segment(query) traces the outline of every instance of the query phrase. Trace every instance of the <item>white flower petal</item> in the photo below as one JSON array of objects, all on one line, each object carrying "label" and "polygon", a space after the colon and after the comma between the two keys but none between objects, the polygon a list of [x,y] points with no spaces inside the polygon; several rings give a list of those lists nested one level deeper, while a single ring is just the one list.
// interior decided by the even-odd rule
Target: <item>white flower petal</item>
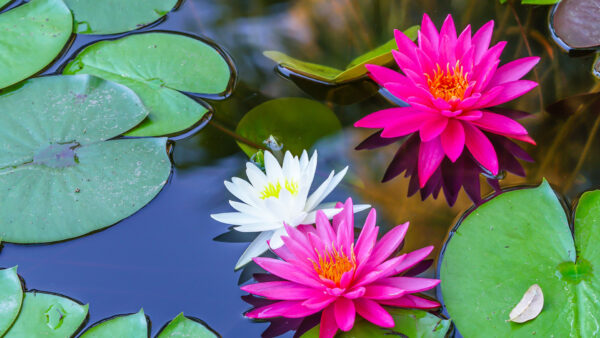
[{"label": "white flower petal", "polygon": [[[324,212],[328,219],[332,218],[343,210],[343,208],[334,208],[330,209],[318,209],[323,212]],[[317,210],[316,210],[307,214],[307,215],[301,224],[314,224],[315,222]]]},{"label": "white flower petal", "polygon": [[250,182],[254,188],[260,191],[261,190],[268,184],[267,178],[263,172],[256,166],[252,163],[248,162],[246,166],[246,174]]},{"label": "white flower petal", "polygon": [[247,204],[254,205],[259,205],[261,200],[259,198],[255,188],[247,181],[237,177],[233,177],[231,182],[225,182],[226,188],[235,196],[242,201]]},{"label": "white flower petal", "polygon": [[283,246],[284,244],[283,239],[282,241],[281,236],[283,236],[287,235],[285,228],[281,228],[273,233],[269,242],[270,247],[273,249],[277,249]]},{"label": "white flower petal", "polygon": [[236,270],[240,269],[251,261],[253,257],[258,257],[269,249],[267,241],[272,235],[274,231],[266,231],[258,235],[253,242],[251,242],[247,249],[244,252],[236,264],[235,269]]},{"label": "white flower petal", "polygon": [[238,227],[233,228],[237,231],[242,232],[258,232],[274,230],[278,229],[283,227],[283,222],[259,222],[257,223],[247,224],[238,226]]},{"label": "white flower petal", "polygon": [[292,171],[294,163],[297,161],[288,150],[285,152],[282,169],[283,176],[289,180],[292,178]]},{"label": "white flower petal", "polygon": [[371,205],[367,204],[358,204],[353,206],[353,212],[355,213],[363,211],[367,209],[371,208]]},{"label": "white flower petal", "polygon": [[337,174],[332,178],[331,177],[333,174],[333,170],[329,177],[308,199],[305,207],[305,211],[309,211],[312,210],[328,196],[341,181],[345,175],[349,167],[345,167],[341,172]]},{"label": "white flower petal", "polygon": [[280,180],[283,176],[282,169],[277,160],[269,151],[264,151],[264,160],[266,175],[268,182],[274,183]]},{"label": "white flower petal", "polygon": [[246,214],[237,212],[230,212],[228,213],[211,214],[211,217],[215,220],[222,223],[234,225],[240,225],[256,223],[261,220]]},{"label": "white flower petal", "polygon": [[240,212],[256,218],[259,219],[266,220],[270,219],[270,214],[267,213],[261,208],[230,200],[229,202],[232,207],[236,210]]}]

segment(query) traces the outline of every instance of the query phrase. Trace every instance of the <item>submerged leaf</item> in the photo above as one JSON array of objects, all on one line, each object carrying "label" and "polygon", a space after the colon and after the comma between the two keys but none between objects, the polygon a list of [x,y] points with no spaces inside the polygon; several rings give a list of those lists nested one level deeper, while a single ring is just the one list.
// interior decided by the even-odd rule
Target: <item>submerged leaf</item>
[{"label": "submerged leaf", "polygon": [[141,99],[150,112],[147,119],[135,129],[128,133],[129,136],[153,136],[166,135],[181,132],[194,126],[208,111],[207,107],[179,91],[206,94],[222,94],[229,90],[232,74],[230,66],[221,51],[203,41],[180,34],[157,32],[130,35],[116,40],[99,42],[85,48],[65,67],[64,74],[90,74],[125,85],[133,90]]},{"label": "submerged leaf", "polygon": [[136,212],[154,198],[162,188],[170,174],[171,164],[166,151],[166,139],[122,139],[106,141],[126,132],[145,118],[147,111],[133,92],[124,86],[86,75],[35,78],[27,81],[0,96],[0,236],[10,243],[39,243],[59,241],[76,237],[107,227]]},{"label": "submerged leaf", "polygon": [[[341,129],[341,125],[333,111],[326,106],[316,101],[303,98],[281,98],[266,102],[250,110],[240,121],[236,129],[238,134],[259,145],[263,145],[263,142],[273,136],[284,146],[282,151],[289,150],[295,155],[300,155],[304,149],[309,149],[318,140],[325,136],[335,133]],[[257,149],[243,143],[237,143],[250,158],[256,153]]]},{"label": "submerged leaf", "polygon": [[129,0],[125,1],[121,0],[64,0],[73,13],[75,21],[75,33],[82,34],[113,34],[125,32],[140,28],[157,20],[167,14],[176,5],[178,0]]},{"label": "submerged leaf", "polygon": [[509,314],[509,321],[519,323],[523,323],[527,321],[531,320],[535,318],[539,315],[543,308],[544,304],[544,298],[542,290],[538,284],[534,284],[526,291],[522,298]]},{"label": "submerged leaf", "polygon": [[57,295],[34,291],[25,293],[22,308],[16,321],[4,337],[9,338],[39,337],[60,338],[71,337],[80,328],[88,314],[88,305],[83,305],[65,297]]},{"label": "submerged leaf", "polygon": [[72,14],[61,0],[33,0],[20,6],[0,14],[0,74],[0,89],[16,83],[38,72],[51,63],[67,43],[71,35],[72,29]]}]

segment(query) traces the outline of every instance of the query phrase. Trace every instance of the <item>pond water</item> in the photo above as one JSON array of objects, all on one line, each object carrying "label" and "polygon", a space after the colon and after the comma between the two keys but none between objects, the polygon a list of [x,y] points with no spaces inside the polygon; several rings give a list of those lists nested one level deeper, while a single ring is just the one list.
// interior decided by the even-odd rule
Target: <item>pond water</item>
[{"label": "pond water", "polygon": [[[237,68],[237,85],[230,98],[211,101],[216,111],[210,122],[204,123],[196,132],[173,138],[172,160],[174,165],[173,173],[159,196],[136,214],[103,231],[69,241],[46,245],[25,245],[5,244],[0,255],[0,267],[17,266],[28,288],[60,293],[91,305],[88,325],[117,314],[133,313],[142,308],[151,319],[153,334],[180,312],[204,320],[224,337],[256,337],[267,327],[242,317],[249,307],[240,297],[245,294],[238,287],[239,273],[232,269],[247,244],[213,241],[215,237],[227,231],[226,226],[211,219],[209,214],[229,211],[228,199],[232,199],[222,183],[233,176],[242,177],[247,157],[223,128],[232,130],[247,111],[268,99],[295,96],[308,97],[298,87],[275,72],[273,62],[262,55],[264,50],[279,50],[300,59],[341,67],[358,55],[390,39],[394,28],[406,28],[420,23],[423,11],[429,13],[438,27],[448,12],[452,13],[460,30],[467,22],[478,27],[492,18],[497,22],[494,40],[508,40],[509,44],[503,55],[503,62],[529,54],[511,10],[492,1],[461,0],[437,1],[374,0],[367,2],[351,0],[309,0],[295,1],[273,0],[185,0],[165,18],[141,31],[170,30],[206,37],[214,41],[231,55]],[[573,105],[539,114],[540,108],[572,95],[592,91],[595,80],[590,73],[594,56],[570,57],[555,45],[548,28],[549,6],[515,6],[521,22],[530,29],[528,42],[534,55],[543,56],[535,74],[541,82],[542,95],[536,90],[510,103],[510,107],[538,114],[523,121],[539,146],[527,148],[537,162],[526,165],[527,178],[508,175],[501,185],[538,184],[543,176],[570,200],[584,191],[597,187],[600,182],[598,139],[593,137],[593,125],[598,115],[592,108]],[[349,165],[351,169],[343,186],[329,200],[342,200],[351,195],[357,203],[368,203],[378,208],[383,217],[379,223],[390,226],[410,220],[411,224],[404,250],[408,251],[428,245],[435,245],[437,254],[453,221],[472,204],[463,192],[452,208],[442,198],[422,201],[418,196],[406,197],[408,179],[400,177],[386,183],[379,183],[384,171],[395,150],[395,146],[373,151],[355,151],[354,147],[369,133],[351,127],[361,116],[389,105],[382,97],[374,97],[361,103],[343,106],[331,105],[344,127],[342,133],[317,144],[320,159],[318,181],[324,180],[328,171]],[[42,74],[54,74],[84,46],[104,37],[80,36],[75,37],[72,47]],[[433,276],[434,268],[425,274]]]}]

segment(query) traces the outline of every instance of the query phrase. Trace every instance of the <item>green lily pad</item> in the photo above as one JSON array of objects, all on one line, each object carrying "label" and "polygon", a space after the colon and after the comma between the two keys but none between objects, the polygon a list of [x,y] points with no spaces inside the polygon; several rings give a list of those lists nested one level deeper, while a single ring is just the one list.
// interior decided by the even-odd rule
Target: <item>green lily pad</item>
[{"label": "green lily pad", "polygon": [[[457,328],[466,337],[473,336],[522,337],[534,335],[542,337],[591,337],[598,333],[600,316],[600,276],[594,270],[600,263],[600,250],[597,244],[600,239],[600,191],[586,192],[579,201],[574,220],[574,237],[569,227],[569,216],[548,183],[544,181],[539,187],[506,192],[485,203],[470,213],[461,223],[449,239],[441,263],[441,288],[446,308]],[[544,296],[544,305],[540,314],[533,320],[520,324],[507,322],[510,313],[533,283],[540,286]]]},{"label": "green lily pad", "polygon": [[231,69],[221,52],[205,42],[184,35],[158,32],[131,35],[117,40],[99,42],[87,47],[73,60],[67,65],[64,74],[90,74],[125,85],[136,92],[150,112],[148,118],[139,126],[126,135],[132,136],[155,136],[173,134],[191,128],[208,112],[207,108],[179,91],[208,94],[221,94],[227,91],[230,85]]},{"label": "green lily pad", "polygon": [[[263,103],[249,111],[240,121],[235,132],[261,146],[272,134],[285,149],[297,155],[301,154],[303,150],[308,149],[318,140],[323,137],[335,133],[341,129],[341,125],[334,112],[325,105],[313,100],[302,98],[280,98]],[[248,156],[252,156],[258,150],[246,144],[238,142],[239,146]]]},{"label": "green lily pad", "polygon": [[0,88],[6,87],[27,78],[41,70],[53,61],[67,43],[72,33],[72,14],[61,0],[33,0],[20,6],[0,14],[0,62]]},{"label": "green lily pad", "polygon": [[[435,338],[437,337],[441,338],[445,337],[451,327],[451,321],[447,320],[425,311],[410,309],[388,308],[389,313],[393,316],[395,323],[395,327],[390,329],[381,328],[361,318],[357,317],[355,325],[349,332],[338,331],[337,338],[352,338],[375,337],[381,337],[381,338],[398,336],[403,337]],[[302,338],[318,338],[320,326],[316,326],[303,335]]]},{"label": "green lily pad", "polygon": [[133,92],[124,86],[86,75],[35,78],[27,81],[0,96],[0,236],[6,241],[16,243],[38,243],[59,241],[76,237],[107,227],[134,213],[154,198],[161,189],[170,175],[171,165],[166,150],[166,139],[123,139],[106,141],[127,131],[144,119],[147,111]]},{"label": "green lily pad", "polygon": [[129,315],[119,316],[97,323],[85,331],[79,338],[103,338],[116,337],[139,338],[148,338],[149,334],[148,333],[149,329],[147,319],[142,308],[138,313]]},{"label": "green lily pad", "polygon": [[[397,48],[395,40],[393,39],[384,44],[356,58],[347,66],[345,70],[341,70],[327,66],[303,61],[299,60],[277,51],[266,51],[262,54],[276,62],[282,67],[294,73],[299,74],[318,81],[338,84],[346,82],[354,81],[367,74],[367,70],[365,64],[387,65],[393,62],[392,50]],[[412,26],[403,32],[411,39],[416,39],[419,26]]]},{"label": "green lily pad", "polygon": [[34,337],[63,338],[73,336],[79,329],[87,317],[88,311],[88,305],[83,305],[65,297],[57,295],[33,291],[25,293],[21,310],[17,319],[3,338],[15,338]]},{"label": "green lily pad", "polygon": [[157,20],[165,15],[173,9],[179,0],[129,0],[125,1],[121,0],[64,0],[73,13],[75,21],[75,32],[79,34],[112,34],[121,33],[137,29],[149,24]]},{"label": "green lily pad", "polygon": [[160,332],[157,336],[157,338],[191,337],[198,338],[210,338],[221,337],[210,329],[203,323],[197,320],[193,320],[186,317],[181,313],[164,328]]},{"label": "green lily pad", "polygon": [[579,49],[595,49],[600,47],[600,20],[597,19],[600,17],[600,8],[598,0],[562,0],[556,7],[553,13],[551,23],[553,29],[557,37],[570,48]]},{"label": "green lily pad", "polygon": [[4,7],[6,5],[12,1],[13,0],[0,0],[0,8]]},{"label": "green lily pad", "polygon": [[14,268],[0,270],[0,336],[3,336],[5,332],[9,329],[20,311],[23,299],[23,291],[21,282],[17,274],[17,267],[12,267]]}]

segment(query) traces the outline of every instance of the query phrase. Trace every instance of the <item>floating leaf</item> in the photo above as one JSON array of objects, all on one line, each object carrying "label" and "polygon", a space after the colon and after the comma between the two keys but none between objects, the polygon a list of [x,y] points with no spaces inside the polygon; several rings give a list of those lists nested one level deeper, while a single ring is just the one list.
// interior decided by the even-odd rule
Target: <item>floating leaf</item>
[{"label": "floating leaf", "polygon": [[4,334],[10,327],[16,318],[21,308],[23,297],[23,291],[21,283],[16,271],[16,267],[0,270],[0,336],[3,336]]},{"label": "floating leaf", "polygon": [[70,337],[74,335],[82,325],[88,314],[88,305],[83,305],[65,297],[57,295],[33,291],[25,293],[21,310],[17,319],[4,338],[13,338],[36,337],[61,338]]},{"label": "floating leaf", "polygon": [[154,136],[171,134],[183,131],[193,126],[204,116],[208,109],[180,91],[208,94],[221,94],[227,91],[230,83],[231,69],[221,52],[203,41],[183,35],[158,32],[131,35],[117,40],[99,42],[87,47],[72,61],[65,67],[64,74],[90,74],[125,85],[136,92],[150,112],[148,118],[139,126],[126,135],[133,136]]},{"label": "floating leaf", "polygon": [[519,323],[523,323],[527,321],[531,320],[537,317],[542,310],[544,305],[544,299],[542,290],[538,284],[534,284],[527,290],[517,305],[512,310],[509,315],[509,321]]},{"label": "floating leaf", "polygon": [[125,32],[140,28],[157,20],[170,12],[177,3],[178,0],[129,0],[125,1],[121,0],[64,0],[73,13],[75,24],[75,32],[79,34],[113,34]]},{"label": "floating leaf", "polygon": [[160,332],[157,336],[157,338],[185,337],[204,338],[210,338],[221,337],[210,329],[205,324],[198,320],[194,320],[186,317],[181,313],[164,328]]},{"label": "floating leaf", "polygon": [[[397,49],[396,42],[392,39],[384,44],[356,58],[347,66],[345,70],[341,70],[327,66],[307,62],[296,59],[277,51],[265,51],[264,55],[290,71],[306,76],[315,80],[338,84],[343,82],[352,81],[366,75],[367,69],[363,66],[366,64],[373,64],[384,65],[392,63],[394,59],[391,52],[392,49]],[[416,39],[419,26],[412,26],[403,32],[411,39]]]},{"label": "floating leaf", "polygon": [[33,0],[0,15],[0,59],[0,88],[6,87],[27,78],[41,70],[54,60],[69,40],[72,30],[72,14],[61,0]]},{"label": "floating leaf", "polygon": [[12,1],[13,0],[0,0],[0,8],[4,7],[6,5]]},{"label": "floating leaf", "polygon": [[129,315],[119,316],[99,322],[88,329],[79,338],[101,338],[116,337],[139,338],[147,338],[149,329],[147,319],[142,308],[138,313]]},{"label": "floating leaf", "polygon": [[[284,151],[288,150],[299,156],[303,150],[308,149],[318,140],[341,129],[341,124],[331,109],[316,101],[303,98],[280,98],[263,103],[249,111],[240,121],[236,129],[238,134],[260,145],[272,135],[283,145]],[[238,144],[248,156],[252,156],[258,150],[238,141]]]},{"label": "floating leaf", "polygon": [[591,49],[600,47],[600,8],[600,0],[563,0],[557,5],[553,14],[551,22],[553,30],[559,39],[570,48],[579,49]]},{"label": "floating leaf", "polygon": [[[382,328],[371,323],[357,316],[356,322],[353,328],[348,332],[338,331],[337,338],[381,337],[395,337],[393,336],[407,337],[432,338],[437,337],[441,338],[445,337],[451,326],[450,320],[443,319],[426,311],[409,309],[391,308],[387,308],[388,312],[393,316],[395,324],[394,328],[388,329]],[[312,329],[302,336],[302,338],[318,338],[320,326],[317,326]]]},{"label": "floating leaf", "polygon": [[[592,272],[600,263],[600,251],[597,244],[600,239],[600,191],[587,192],[580,198],[574,219],[574,237],[567,221],[572,218],[566,215],[563,206],[548,183],[544,181],[539,187],[506,192],[486,202],[467,215],[451,235],[443,253],[440,270],[442,283],[441,288],[445,305],[458,330],[466,337],[475,336],[519,337],[535,335],[543,337],[592,337],[597,330],[600,317],[600,304],[596,301],[600,295],[600,275]],[[533,284],[538,284],[544,291],[547,306],[536,319],[522,324],[507,322],[510,310],[515,306],[515,301],[523,296],[523,291]]]},{"label": "floating leaf", "polygon": [[37,243],[58,241],[77,237],[109,226],[134,213],[154,198],[169,177],[171,165],[166,150],[166,139],[125,139],[106,141],[130,129],[143,120],[147,112],[135,94],[124,86],[86,75],[34,78],[0,96],[0,236],[10,243]]}]

